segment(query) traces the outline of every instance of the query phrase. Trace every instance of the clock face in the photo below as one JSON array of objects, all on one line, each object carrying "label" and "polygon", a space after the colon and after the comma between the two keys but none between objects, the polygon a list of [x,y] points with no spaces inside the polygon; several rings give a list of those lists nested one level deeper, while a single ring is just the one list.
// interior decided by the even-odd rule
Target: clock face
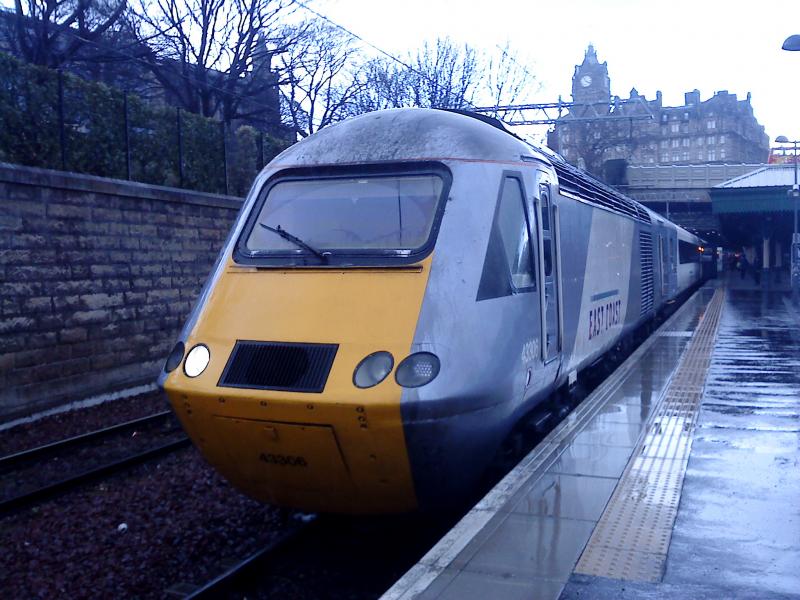
[{"label": "clock face", "polygon": [[580,80],[580,84],[584,87],[588,87],[592,82],[592,77],[588,75],[584,75]]}]

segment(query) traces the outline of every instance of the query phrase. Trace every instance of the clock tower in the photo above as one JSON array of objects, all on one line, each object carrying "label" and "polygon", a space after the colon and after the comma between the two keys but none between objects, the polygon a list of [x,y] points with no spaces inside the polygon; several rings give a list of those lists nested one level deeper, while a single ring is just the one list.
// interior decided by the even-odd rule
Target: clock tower
[{"label": "clock tower", "polygon": [[610,81],[608,75],[607,62],[599,63],[594,47],[590,44],[587,48],[583,62],[576,66],[572,81],[572,93],[573,101],[577,103],[610,103],[611,98],[610,89]]}]

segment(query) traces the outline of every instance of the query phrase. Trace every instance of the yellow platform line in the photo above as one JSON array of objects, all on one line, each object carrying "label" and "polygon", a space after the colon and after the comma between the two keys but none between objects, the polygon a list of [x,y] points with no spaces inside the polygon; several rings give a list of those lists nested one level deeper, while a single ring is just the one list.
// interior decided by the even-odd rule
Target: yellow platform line
[{"label": "yellow platform line", "polygon": [[646,432],[638,444],[575,569],[576,573],[631,581],[658,582],[662,578],[698,414],[724,303],[724,289],[718,287],[682,357],[672,379],[647,425]]}]

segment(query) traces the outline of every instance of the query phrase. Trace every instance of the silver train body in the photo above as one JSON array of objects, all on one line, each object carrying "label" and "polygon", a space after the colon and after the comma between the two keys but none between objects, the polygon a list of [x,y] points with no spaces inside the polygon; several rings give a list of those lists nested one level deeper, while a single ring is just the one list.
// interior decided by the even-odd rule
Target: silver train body
[{"label": "silver train body", "polygon": [[[701,280],[699,238],[599,182],[549,152],[534,147],[483,120],[452,112],[421,109],[398,109],[367,114],[327,128],[286,150],[267,166],[256,182],[204,295],[211,298],[215,283],[225,269],[225,257],[233,255],[264,188],[288,171],[312,178],[315,172],[346,176],[374,170],[390,174],[393,169],[441,172],[445,182],[442,202],[429,249],[405,262],[431,261],[408,353],[434,353],[442,365],[436,378],[421,387],[397,387],[402,430],[417,508],[436,508],[468,493],[516,423],[573,376],[596,362],[623,338],[653,318],[661,307]],[[381,326],[375,323],[374,351],[382,349]],[[181,338],[187,341],[199,319],[196,312]],[[173,404],[186,396],[176,381]],[[330,269],[358,268],[358,263],[330,265]],[[361,490],[342,502],[358,505]],[[346,461],[348,441],[338,440]],[[382,510],[379,502],[368,505],[370,513]],[[381,386],[398,386],[391,375]],[[326,509],[303,501],[305,508]]]},{"label": "silver train body", "polygon": [[[661,307],[701,280],[698,247],[703,240],[641,205],[609,189],[568,164],[478,120],[453,114],[411,110],[387,114],[389,131],[409,131],[402,139],[404,158],[442,161],[452,173],[452,186],[436,247],[433,266],[412,349],[436,352],[443,364],[458,364],[421,389],[403,391],[402,406],[408,447],[419,492],[427,489],[429,496],[420,499],[423,507],[462,493],[472,483],[459,477],[441,478],[440,473],[456,473],[483,465],[520,418],[567,381],[570,376],[591,365],[628,334],[653,317]],[[534,253],[535,287],[521,292],[508,285],[507,268],[492,247],[492,234],[504,186],[520,185]],[[377,133],[374,144],[392,150],[391,135]],[[397,156],[384,154],[377,160],[397,160]]]}]

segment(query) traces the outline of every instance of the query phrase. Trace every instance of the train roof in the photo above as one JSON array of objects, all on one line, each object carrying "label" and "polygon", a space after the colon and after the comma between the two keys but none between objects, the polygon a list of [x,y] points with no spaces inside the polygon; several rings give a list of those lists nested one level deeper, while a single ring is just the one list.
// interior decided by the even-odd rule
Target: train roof
[{"label": "train roof", "polygon": [[481,119],[450,111],[416,108],[402,108],[370,112],[324,128],[287,149],[272,161],[271,166],[304,166],[369,162],[451,159],[519,162],[524,154],[528,160],[535,157],[549,164],[548,157],[511,134]]},{"label": "train roof", "polygon": [[560,191],[645,223],[669,221],[646,207],[568,163],[555,152],[532,145],[504,129],[501,122],[481,115],[460,111],[418,108],[400,108],[370,112],[326,127],[286,149],[269,164],[268,168],[426,160],[474,160],[508,162],[539,160],[555,168]]}]

